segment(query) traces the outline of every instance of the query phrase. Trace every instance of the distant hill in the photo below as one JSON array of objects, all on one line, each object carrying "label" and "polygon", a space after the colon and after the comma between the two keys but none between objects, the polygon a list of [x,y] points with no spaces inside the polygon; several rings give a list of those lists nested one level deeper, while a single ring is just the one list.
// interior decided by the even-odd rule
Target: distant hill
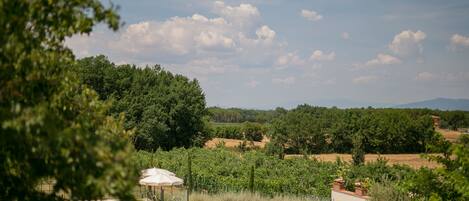
[{"label": "distant hill", "polygon": [[431,109],[450,110],[460,110],[469,111],[469,99],[457,99],[441,98],[437,98],[435,99],[427,100],[416,102],[415,102],[404,104],[393,106],[393,108],[427,108]]}]

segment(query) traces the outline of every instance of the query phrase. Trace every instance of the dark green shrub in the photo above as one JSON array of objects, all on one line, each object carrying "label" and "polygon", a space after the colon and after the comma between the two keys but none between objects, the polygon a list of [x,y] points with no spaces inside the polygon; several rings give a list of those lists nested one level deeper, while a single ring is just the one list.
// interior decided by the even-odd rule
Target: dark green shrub
[{"label": "dark green shrub", "polygon": [[257,123],[245,122],[244,124],[243,122],[242,130],[245,139],[251,141],[262,141],[263,137],[263,135],[265,132],[265,130],[262,124]]},{"label": "dark green shrub", "polygon": [[266,145],[265,150],[266,154],[272,156],[276,156],[280,159],[283,159],[285,154],[284,155],[284,150],[282,146],[280,144],[273,142],[268,142]]},{"label": "dark green shrub", "polygon": [[238,125],[224,125],[220,126],[215,126],[213,129],[212,133],[212,137],[224,138],[231,139],[243,139],[242,127]]},{"label": "dark green shrub", "polygon": [[411,199],[408,194],[408,193],[402,191],[397,185],[397,183],[392,182],[388,180],[384,180],[384,181],[374,183],[369,190],[369,194],[371,197],[371,201],[410,201]]}]

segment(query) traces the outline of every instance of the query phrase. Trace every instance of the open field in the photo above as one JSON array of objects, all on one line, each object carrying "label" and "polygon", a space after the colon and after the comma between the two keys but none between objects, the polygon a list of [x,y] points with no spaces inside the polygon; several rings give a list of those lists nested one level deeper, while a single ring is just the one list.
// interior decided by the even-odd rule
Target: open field
[{"label": "open field", "polygon": [[463,134],[462,133],[458,131],[454,131],[445,129],[436,129],[436,131],[442,134],[445,139],[451,142],[455,142],[459,137],[459,136]]},{"label": "open field", "polygon": [[[214,138],[211,140],[206,142],[205,144],[205,148],[214,148],[219,144],[224,143],[224,146],[228,148],[235,148],[240,145],[243,141],[243,140],[230,139],[222,138]],[[264,139],[264,140],[260,142],[252,141],[247,141],[247,145],[248,147],[252,147],[252,146],[260,148],[264,148],[266,143],[265,138]]]},{"label": "open field", "polygon": [[[420,154],[379,154],[381,155],[375,154],[365,154],[365,161],[367,162],[376,161],[380,157],[384,158],[388,160],[388,164],[392,165],[397,164],[404,165],[402,164],[408,165],[413,168],[417,168],[424,167],[434,168],[440,166],[435,162],[426,160],[420,157]],[[319,154],[317,155],[311,155],[310,158],[315,158],[320,161],[325,161],[332,162],[336,161],[337,157],[344,161],[348,161],[348,162],[352,161],[352,156],[349,154]],[[302,155],[287,155],[286,158],[303,157]]]}]

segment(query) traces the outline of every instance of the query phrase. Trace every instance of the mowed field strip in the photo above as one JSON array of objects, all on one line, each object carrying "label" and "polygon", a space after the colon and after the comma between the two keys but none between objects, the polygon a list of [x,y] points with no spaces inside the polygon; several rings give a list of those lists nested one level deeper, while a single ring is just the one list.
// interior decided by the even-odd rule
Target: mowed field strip
[{"label": "mowed field strip", "polygon": [[[396,164],[403,165],[407,165],[413,168],[417,168],[423,167],[434,168],[440,166],[436,162],[430,161],[421,157],[421,154],[365,154],[365,161],[367,162],[376,161],[380,157],[384,158],[388,160],[388,164],[392,165]],[[312,159],[314,158],[320,161],[334,162],[339,158],[344,161],[351,162],[352,158],[351,154],[317,154],[308,156]],[[304,157],[302,155],[287,155],[286,158]]]},{"label": "mowed field strip", "polygon": [[453,142],[457,141],[457,140],[462,133],[458,131],[449,130],[445,129],[436,129],[436,131],[442,134],[445,139],[451,142]]},{"label": "mowed field strip", "polygon": [[[232,139],[220,138],[213,138],[205,143],[205,148],[214,148],[218,145],[224,143],[224,146],[228,148],[235,148],[241,144],[242,142],[243,144],[243,140]],[[248,147],[252,147],[254,144],[254,147],[263,148],[265,147],[266,141],[262,140],[264,141],[259,142],[255,141],[246,141]]]}]

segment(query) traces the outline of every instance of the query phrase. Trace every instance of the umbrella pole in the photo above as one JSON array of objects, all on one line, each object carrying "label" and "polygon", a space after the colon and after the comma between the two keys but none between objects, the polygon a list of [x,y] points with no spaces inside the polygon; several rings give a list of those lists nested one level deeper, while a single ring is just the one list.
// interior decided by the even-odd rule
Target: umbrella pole
[{"label": "umbrella pole", "polygon": [[161,189],[161,201],[164,201],[164,190],[162,186]]}]

